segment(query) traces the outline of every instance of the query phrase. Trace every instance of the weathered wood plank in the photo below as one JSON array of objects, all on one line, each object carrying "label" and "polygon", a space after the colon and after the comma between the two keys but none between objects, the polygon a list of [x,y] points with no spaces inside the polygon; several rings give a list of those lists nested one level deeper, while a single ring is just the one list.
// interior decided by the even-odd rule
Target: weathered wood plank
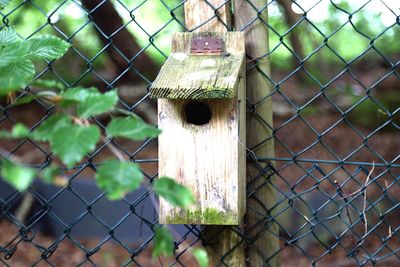
[{"label": "weathered wood plank", "polygon": [[[224,33],[183,33],[175,34],[172,40],[173,51],[161,69],[160,72],[150,88],[150,96],[154,98],[185,99],[234,98],[237,94],[239,72],[242,68],[244,56],[244,35],[239,32]],[[222,54],[214,55],[209,54],[205,55],[197,54],[190,54],[191,39],[205,36],[209,36],[222,39],[224,47]]]},{"label": "weathered wood plank", "polygon": [[[209,245],[206,247],[210,257],[211,266],[223,265],[228,266],[235,266],[240,267],[245,265],[244,245],[241,237],[233,229],[221,226],[209,226],[204,229],[204,241]],[[223,9],[220,13],[220,20],[214,18],[213,23],[208,23],[203,17],[199,17],[199,14],[204,14],[206,19],[215,15],[215,10],[207,8],[208,4],[203,0],[190,0],[185,3],[185,19],[187,28],[193,29],[198,25],[203,25],[195,30],[198,32],[224,32],[232,28],[231,20],[230,1],[218,0],[207,0],[207,2],[215,6],[219,6],[223,5]],[[243,159],[243,166],[241,176],[244,180],[245,175],[245,162]],[[242,227],[240,225],[236,231],[240,232]],[[242,111],[240,116],[246,117]],[[240,126],[242,130],[246,127],[243,123],[244,127]],[[241,83],[246,82],[242,78]],[[221,22],[221,21],[225,22],[226,26]],[[245,119],[240,121],[245,123]],[[245,186],[245,182],[243,181],[243,185]]]},{"label": "weathered wood plank", "polygon": [[199,32],[224,32],[231,28],[231,15],[230,8],[231,2],[223,0],[211,0],[207,1],[203,0],[186,0],[184,7],[185,19],[186,27],[191,31],[193,30]]},{"label": "weathered wood plank", "polygon": [[159,102],[159,126],[163,131],[159,138],[159,175],[172,177],[189,188],[195,195],[197,203],[187,210],[176,208],[160,199],[160,222],[172,224],[177,223],[209,224],[214,225],[236,225],[240,223],[244,214],[243,210],[245,197],[239,181],[239,154],[244,155],[244,149],[241,145],[244,141],[244,136],[240,136],[239,121],[241,104],[245,101],[236,97],[232,100],[228,99],[210,100],[201,101],[209,106],[212,116],[210,121],[203,125],[194,125],[186,122],[183,115],[185,107],[189,103],[193,103],[189,100],[169,100]]},{"label": "weathered wood plank", "polygon": [[[269,51],[268,42],[268,30],[264,23],[268,21],[267,10],[267,0],[256,0],[249,2],[245,0],[234,0],[235,24],[236,30],[244,29],[246,42],[246,53],[251,59],[248,65],[254,67],[247,70],[247,98],[254,105],[247,117],[247,146],[251,148],[256,157],[274,157],[274,146],[272,128],[272,104],[271,97],[265,99],[270,93],[272,89],[272,85],[264,75],[270,76],[270,67],[268,59],[262,57]],[[246,251],[247,261],[247,265],[256,267],[263,266],[270,266],[275,267],[279,266],[279,260],[278,256],[271,256],[279,250],[279,231],[277,225],[267,221],[270,210],[276,203],[275,190],[273,186],[274,182],[274,177],[265,173],[265,171],[270,163],[266,162],[255,162],[247,164],[247,191],[254,193],[247,200],[247,212],[245,218],[245,232],[251,243],[247,247]],[[261,14],[255,9],[264,10]],[[252,21],[258,16],[258,20]],[[257,64],[256,69],[253,64]]]}]

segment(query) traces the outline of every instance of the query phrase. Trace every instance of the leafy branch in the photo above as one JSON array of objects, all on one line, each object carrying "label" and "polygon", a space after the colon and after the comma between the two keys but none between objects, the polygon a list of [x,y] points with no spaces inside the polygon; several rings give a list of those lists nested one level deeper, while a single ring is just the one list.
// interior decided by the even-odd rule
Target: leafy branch
[{"label": "leafy branch", "polygon": [[[34,80],[35,70],[34,62],[38,60],[52,61],[62,57],[68,50],[70,44],[54,36],[48,35],[32,38],[28,40],[20,39],[13,28],[7,28],[0,31],[0,97],[9,96],[24,87],[31,85],[40,90],[11,101],[11,106],[28,104],[35,99],[39,99],[52,105],[56,106],[55,112],[38,126],[31,129],[18,122],[10,131],[0,130],[0,139],[13,139],[28,138],[35,141],[48,143],[53,154],[58,157],[64,166],[52,163],[39,172],[37,169],[25,166],[20,160],[12,156],[1,160],[0,173],[3,179],[19,191],[25,191],[40,174],[45,182],[55,181],[63,168],[71,168],[83,160],[86,155],[94,151],[101,140],[107,141],[117,137],[138,141],[156,137],[161,133],[159,129],[146,123],[134,113],[118,110],[117,106],[119,99],[117,90],[111,90],[104,93],[95,88],[76,87],[68,88],[54,81],[48,80]],[[106,143],[117,158],[104,161],[96,170],[95,181],[99,188],[105,191],[108,198],[114,200],[123,198],[126,194],[135,190],[143,183],[144,177],[138,164],[124,158],[110,142]],[[161,177],[154,182],[153,191],[175,206],[186,208],[195,202],[194,197],[190,190],[167,177]],[[167,229],[159,226],[155,231],[153,257],[158,257],[162,255],[169,256],[174,253],[173,237]],[[112,118],[104,130],[94,123],[94,117],[105,113],[110,114]],[[208,259],[205,251],[198,249],[194,254],[201,266],[207,266]],[[0,0],[0,9],[11,1]],[[123,113],[123,117],[114,116],[113,113]]]}]

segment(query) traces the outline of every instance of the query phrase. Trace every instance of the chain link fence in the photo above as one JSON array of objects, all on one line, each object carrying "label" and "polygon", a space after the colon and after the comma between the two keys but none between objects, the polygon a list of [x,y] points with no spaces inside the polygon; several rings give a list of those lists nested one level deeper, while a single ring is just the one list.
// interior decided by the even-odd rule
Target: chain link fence
[{"label": "chain link fence", "polygon": [[[347,1],[333,0],[294,1],[288,0],[267,1],[260,7],[246,0],[255,15],[240,30],[245,30],[254,23],[263,23],[268,30],[270,49],[257,59],[248,58],[249,70],[257,68],[258,61],[269,59],[272,74],[260,73],[270,86],[261,102],[273,100],[273,125],[267,125],[273,132],[275,157],[254,157],[253,148],[248,146],[248,160],[270,163],[254,179],[266,174],[276,177],[247,192],[248,199],[255,198],[257,191],[268,185],[273,188],[277,201],[261,217],[262,231],[276,234],[271,228],[277,225],[279,229],[279,247],[267,254],[252,243],[257,237],[247,235],[237,227],[225,227],[240,237],[237,245],[246,244],[263,258],[264,266],[270,266],[277,257],[282,266],[397,266],[399,262],[400,138],[400,79],[399,72],[400,4],[394,0]],[[0,262],[7,266],[195,266],[190,251],[192,247],[208,245],[201,237],[208,230],[195,225],[174,225],[176,253],[174,259],[152,260],[151,253],[154,228],[158,223],[158,216],[151,200],[153,193],[144,187],[121,200],[111,203],[96,186],[92,178],[98,164],[112,155],[106,145],[110,142],[125,155],[139,164],[150,182],[157,177],[157,140],[137,142],[114,139],[101,144],[78,166],[64,171],[62,177],[52,186],[37,179],[26,193],[16,191],[0,180]],[[171,33],[186,30],[184,19],[184,3],[177,0],[110,0],[16,0],[0,13],[0,29],[13,26],[23,38],[47,34],[55,34],[74,45],[62,59],[52,62],[39,62],[37,77],[54,79],[66,86],[95,86],[104,91],[118,87],[121,108],[137,113],[150,123],[156,124],[156,103],[148,97],[147,90],[169,52]],[[34,129],[54,111],[54,107],[37,100],[23,108],[9,105],[6,98],[1,100],[0,124],[2,129],[9,129],[19,121]],[[0,150],[2,158],[17,157],[41,170],[55,160],[47,146],[27,139],[16,141],[1,141]],[[220,257],[220,265],[227,266],[225,259],[235,250],[234,246]],[[36,88],[28,87],[17,94],[17,99],[33,92]],[[99,117],[94,120],[103,128],[109,118]],[[248,100],[249,113],[258,105]],[[220,6],[209,5],[216,10],[232,3],[228,1]],[[264,19],[268,9],[269,21]]]}]

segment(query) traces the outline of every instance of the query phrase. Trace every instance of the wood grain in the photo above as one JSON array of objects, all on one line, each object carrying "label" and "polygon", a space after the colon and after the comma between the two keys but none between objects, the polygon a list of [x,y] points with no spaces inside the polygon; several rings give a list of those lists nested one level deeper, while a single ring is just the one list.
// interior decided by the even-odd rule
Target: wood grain
[{"label": "wood grain", "polygon": [[[244,63],[244,35],[239,32],[226,32],[224,33],[181,33],[173,35],[172,44],[172,52],[162,67],[156,79],[150,88],[150,96],[154,98],[185,99],[234,98],[237,94],[239,78],[239,73]],[[224,43],[223,53],[215,55],[209,54],[205,55],[199,54],[191,54],[190,49],[192,38],[207,37],[220,38]]]},{"label": "wood grain", "polygon": [[165,201],[160,200],[160,223],[235,225],[239,224],[244,214],[240,208],[244,206],[240,201],[245,201],[244,192],[238,189],[243,186],[239,180],[239,154],[244,155],[244,148],[241,144],[244,140],[244,136],[240,136],[239,121],[239,116],[244,100],[233,99],[203,100],[211,109],[212,117],[209,123],[200,126],[186,123],[183,115],[185,106],[191,100],[167,100],[159,102],[159,126],[163,131],[159,138],[159,175],[172,177],[177,181],[185,185],[194,193],[197,204],[186,210],[175,208]]},{"label": "wood grain", "polygon": [[[206,246],[210,259],[210,265],[213,266],[234,266],[240,267],[245,266],[246,259],[244,251],[244,241],[241,235],[243,224],[235,227],[217,226],[208,226],[203,228],[202,240]],[[213,23],[214,24],[206,23],[198,14],[204,11],[203,9],[208,9],[204,0],[199,4],[200,0],[190,0],[185,2],[185,20],[187,29],[197,32],[205,31],[214,32],[224,32],[231,28],[231,16],[230,9],[231,1],[225,2],[223,14],[220,16],[222,21],[226,22],[227,27],[222,23],[218,21]],[[245,135],[245,114],[241,111],[240,118],[241,116],[240,123],[241,135]],[[209,0],[208,2],[214,5],[221,5],[221,0]],[[240,173],[240,177],[245,177],[245,168],[241,168]],[[244,87],[246,83],[244,75],[240,86]],[[239,90],[238,94],[243,94],[243,98],[245,98],[245,90]],[[245,191],[245,183],[243,178],[242,181],[243,188],[239,189]],[[170,100],[158,99],[159,104]],[[214,13],[214,10],[208,10],[208,14]],[[243,155],[243,157],[240,164],[245,164]],[[201,26],[196,28],[196,25],[203,25]],[[245,206],[244,200],[241,204]],[[244,194],[244,192],[240,192],[239,194]],[[245,105],[244,101],[242,104]]]},{"label": "wood grain", "polygon": [[[229,85],[234,94],[232,99],[206,99],[204,93],[201,99],[211,109],[211,121],[203,125],[195,125],[187,122],[184,108],[192,100],[184,99],[159,101],[158,127],[163,131],[159,138],[159,175],[171,177],[189,188],[194,194],[197,200],[197,204],[187,210],[175,208],[165,201],[160,200],[160,222],[164,223],[224,225],[238,225],[243,218],[245,197],[243,188],[244,182],[244,176],[239,174],[241,168],[245,166],[244,159],[245,151],[244,120],[239,122],[240,115],[245,113],[244,82],[239,81],[244,79],[244,37],[242,33],[226,33],[214,33],[212,34],[224,40],[225,49],[233,59],[227,59],[222,55],[205,56],[189,55],[191,39],[205,34],[182,33],[174,36],[172,53],[169,61],[152,88],[160,89],[164,92],[170,90],[176,98],[187,98],[187,92],[191,92],[189,98],[198,98],[193,92],[198,94],[206,90],[219,90],[226,76],[222,72],[226,72],[234,75],[233,82]],[[211,66],[205,70],[216,75],[197,75],[196,81],[189,81],[187,76],[197,72],[202,72],[194,62],[200,63],[205,61],[222,62],[227,60],[232,62],[225,65],[225,69],[219,64]],[[191,63],[182,68],[180,60],[175,59],[176,55],[184,58]]]},{"label": "wood grain", "polygon": [[224,32],[231,28],[231,15],[230,8],[231,2],[223,0],[187,0],[184,6],[185,20],[186,26],[189,31],[206,32]]},{"label": "wood grain", "polygon": [[[267,79],[270,75],[270,67],[268,58],[263,56],[269,51],[268,40],[268,29],[264,23],[268,21],[267,10],[259,14],[256,9],[261,10],[267,6],[267,0],[255,0],[250,3],[246,0],[234,0],[235,26],[237,30],[244,30],[246,37],[246,53],[250,59],[248,63],[247,80],[247,97],[252,106],[247,117],[247,146],[252,149],[252,153],[257,157],[274,158],[274,146],[272,128],[272,104],[271,97],[266,98],[272,92],[272,85]],[[276,204],[276,198],[274,184],[274,176],[266,172],[273,164],[269,162],[261,162],[253,161],[247,164],[247,192],[252,194],[247,199],[247,210],[245,218],[245,234],[250,240],[246,250],[247,266],[270,266],[274,267],[279,266],[278,252],[280,248],[278,226],[272,222],[268,221],[268,216],[273,216],[271,210]],[[252,21],[257,17],[260,17],[257,21]]]}]

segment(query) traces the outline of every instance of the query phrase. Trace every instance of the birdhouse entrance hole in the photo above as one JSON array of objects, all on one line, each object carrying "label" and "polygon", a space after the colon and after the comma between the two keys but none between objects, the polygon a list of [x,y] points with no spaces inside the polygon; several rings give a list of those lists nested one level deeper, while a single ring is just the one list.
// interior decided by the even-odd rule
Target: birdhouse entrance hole
[{"label": "birdhouse entrance hole", "polygon": [[184,110],[184,120],[188,123],[201,126],[207,124],[211,119],[212,114],[209,105],[203,102],[195,101],[190,101],[185,105]]}]

